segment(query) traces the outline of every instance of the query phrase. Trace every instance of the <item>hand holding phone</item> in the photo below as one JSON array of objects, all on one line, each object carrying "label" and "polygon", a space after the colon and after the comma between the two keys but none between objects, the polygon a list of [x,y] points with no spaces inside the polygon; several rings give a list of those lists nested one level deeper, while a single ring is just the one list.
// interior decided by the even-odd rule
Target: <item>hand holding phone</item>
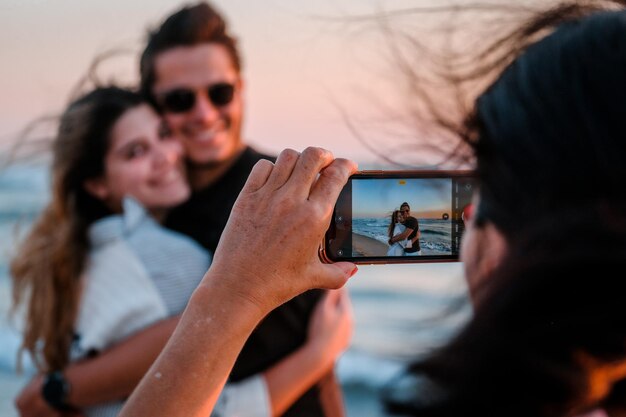
[{"label": "hand holding phone", "polygon": [[338,199],[330,226],[326,234],[320,254],[325,262],[349,261],[360,264],[410,263],[458,261],[460,242],[464,227],[464,214],[471,204],[474,182],[472,171],[364,171],[351,176]]}]

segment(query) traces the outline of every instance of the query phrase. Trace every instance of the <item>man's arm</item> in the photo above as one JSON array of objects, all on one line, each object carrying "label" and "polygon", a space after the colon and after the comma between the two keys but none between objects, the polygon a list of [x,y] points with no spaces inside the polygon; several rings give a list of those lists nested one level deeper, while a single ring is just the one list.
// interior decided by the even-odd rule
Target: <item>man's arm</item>
[{"label": "man's arm", "polygon": [[422,231],[418,230],[415,237],[411,240],[412,244],[413,244],[418,241],[421,237],[421,232]]},{"label": "man's arm", "polygon": [[399,234],[394,236],[389,240],[390,244],[391,244],[407,239],[413,231],[413,229],[407,228],[406,227],[405,231]]}]

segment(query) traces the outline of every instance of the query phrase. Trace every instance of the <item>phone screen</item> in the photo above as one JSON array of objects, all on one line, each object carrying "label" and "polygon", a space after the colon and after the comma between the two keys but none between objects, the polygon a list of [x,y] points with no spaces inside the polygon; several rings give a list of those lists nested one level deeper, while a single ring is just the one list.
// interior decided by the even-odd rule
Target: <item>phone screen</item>
[{"label": "phone screen", "polygon": [[348,260],[359,263],[398,263],[458,260],[461,239],[465,226],[464,222],[471,205],[474,180],[468,171],[439,171],[413,172],[394,172],[362,173],[352,176],[340,195],[334,213],[332,222],[324,243],[324,255],[329,261]]}]

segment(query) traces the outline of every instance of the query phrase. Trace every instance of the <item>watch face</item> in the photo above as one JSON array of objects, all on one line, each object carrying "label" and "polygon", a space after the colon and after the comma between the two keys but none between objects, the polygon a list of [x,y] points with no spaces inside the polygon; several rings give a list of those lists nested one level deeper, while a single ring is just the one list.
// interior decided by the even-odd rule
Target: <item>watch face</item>
[{"label": "watch face", "polygon": [[42,395],[46,402],[56,409],[63,410],[67,410],[68,406],[65,402],[69,393],[69,385],[62,373],[57,371],[58,372],[53,372],[47,375],[42,388]]}]

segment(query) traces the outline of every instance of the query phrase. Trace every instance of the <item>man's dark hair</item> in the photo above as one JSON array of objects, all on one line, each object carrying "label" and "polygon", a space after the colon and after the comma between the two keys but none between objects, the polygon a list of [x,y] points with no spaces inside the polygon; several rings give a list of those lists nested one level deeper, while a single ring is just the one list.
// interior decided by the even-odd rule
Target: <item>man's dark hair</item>
[{"label": "man's dark hair", "polygon": [[222,15],[206,2],[202,2],[195,5],[186,6],[168,17],[156,30],[149,32],[146,46],[141,56],[140,63],[140,93],[153,102],[152,87],[155,81],[155,59],[158,54],[172,48],[183,46],[193,46],[206,43],[212,43],[224,46],[231,57],[233,65],[237,72],[241,72],[241,60],[237,46],[237,40],[228,33],[228,27]]},{"label": "man's dark hair", "polygon": [[407,207],[410,211],[410,207],[408,203],[407,202],[403,202],[400,207],[400,208],[405,207]]}]

